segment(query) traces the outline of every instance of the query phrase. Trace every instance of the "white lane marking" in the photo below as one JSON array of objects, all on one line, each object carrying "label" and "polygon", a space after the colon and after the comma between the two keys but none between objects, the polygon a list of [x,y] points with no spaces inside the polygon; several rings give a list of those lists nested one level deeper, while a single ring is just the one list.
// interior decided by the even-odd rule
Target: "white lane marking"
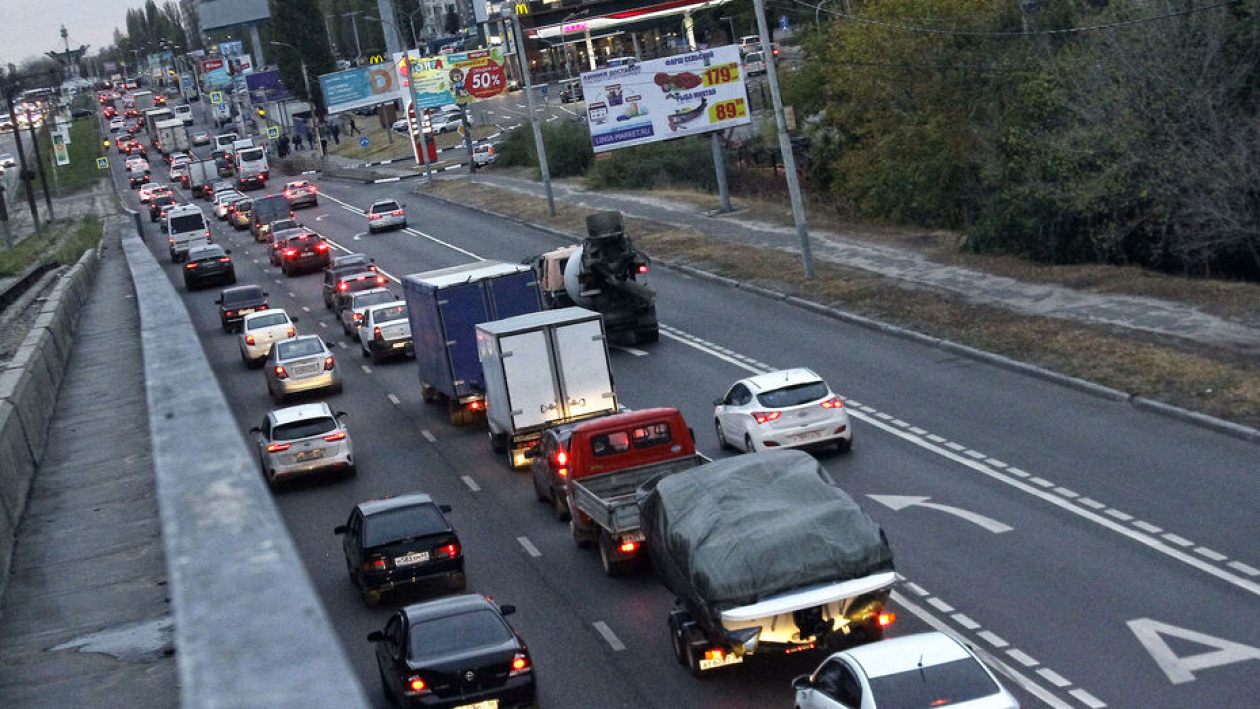
[{"label": "white lane marking", "polygon": [[1008,466],[1005,462],[992,458],[987,458],[984,462],[989,465],[996,468],[1004,468]]},{"label": "white lane marking", "polygon": [[1069,489],[1061,487],[1055,487],[1054,492],[1064,497],[1071,499],[1079,497],[1079,494]]},{"label": "white lane marking", "polygon": [[287,295],[291,298],[296,298],[296,294],[292,292],[288,292]]},{"label": "white lane marking", "polygon": [[881,412],[877,412],[875,415],[882,420],[889,421],[894,417],[886,413]]},{"label": "white lane marking", "polygon": [[347,349],[349,347],[343,342],[338,342],[337,345],[343,349]]},{"label": "white lane marking", "polygon": [[1245,574],[1252,576],[1260,575],[1260,570],[1241,562],[1235,561],[1226,565]]},{"label": "white lane marking", "polygon": [[988,630],[981,630],[977,635],[988,642],[996,648],[1006,648],[1009,644],[1005,640]]},{"label": "white lane marking", "polygon": [[1023,478],[1029,477],[1030,474],[1026,472],[1021,469],[1014,467],[1008,467],[1007,471],[1012,474],[1017,476]]},{"label": "white lane marking", "polygon": [[521,536],[516,539],[529,555],[536,558],[542,555],[541,553],[529,539],[525,536]]},{"label": "white lane marking", "polygon": [[427,429],[421,430],[421,435],[430,443],[436,443],[436,437]]},{"label": "white lane marking", "polygon": [[954,612],[954,608],[939,598],[933,597],[928,599],[928,604],[931,605],[939,611],[946,614]]},{"label": "white lane marking", "polygon": [[1159,534],[1163,532],[1162,528],[1141,520],[1138,520],[1133,523],[1135,527],[1151,534]]},{"label": "white lane marking", "polygon": [[387,397],[390,402],[396,406],[401,404],[401,400],[393,393],[388,393]]},{"label": "white lane marking", "polygon": [[906,582],[902,585],[912,592],[919,596],[927,596],[928,592],[924,589],[916,584],[912,582]]},{"label": "white lane marking", "polygon": [[621,651],[625,649],[625,646],[613,632],[605,622],[601,621],[596,621],[591,624],[596,630],[605,640],[609,644],[613,651]]},{"label": "white lane marking", "polygon": [[[404,232],[427,239],[478,261],[484,261],[484,258],[472,252],[459,247],[413,228],[405,228]],[[337,203],[347,210],[361,214],[366,214],[363,210],[330,196],[328,198]]]},{"label": "white lane marking", "polygon": [[980,460],[984,459],[988,456],[983,453],[973,450],[969,449],[963,452],[970,457]]},{"label": "white lane marking", "polygon": [[1052,482],[1039,477],[1030,478],[1029,482],[1043,488],[1047,488],[1054,487],[1055,483]]},{"label": "white lane marking", "polygon": [[927,439],[935,443],[943,443],[946,439],[938,435],[934,434],[927,435]]},{"label": "white lane marking", "polygon": [[916,427],[912,427],[908,429],[913,434],[921,436],[926,434],[927,432],[926,430]]},{"label": "white lane marking", "polygon": [[283,283],[282,279],[277,278],[273,280],[276,284],[280,284]]},{"label": "white lane marking", "polygon": [[319,321],[318,323],[320,327],[327,328],[327,323],[323,322],[324,321]]},{"label": "white lane marking", "polygon": [[[977,645],[974,650],[993,668],[1019,686],[1035,696],[1053,709],[1075,709],[1072,705],[1060,699],[1051,692],[1006,663]],[[934,629],[957,637],[957,632],[943,621],[912,602],[897,590],[892,590],[891,599],[912,614],[918,617]]]},{"label": "white lane marking", "polygon": [[956,613],[951,616],[953,620],[963,627],[969,630],[975,630],[981,626],[965,614],[960,613]]},{"label": "white lane marking", "polygon": [[967,448],[962,445],[952,441],[947,441],[944,445],[948,448],[955,451],[963,451]]},{"label": "white lane marking", "polygon": [[711,355],[752,373],[759,374],[763,373],[761,369],[746,364],[734,358],[712,351],[697,343],[691,342],[689,339],[678,336],[662,327],[660,334],[664,336],[701,351],[706,352]]},{"label": "white lane marking", "polygon": [[361,365],[361,370],[365,373],[369,374],[373,371],[372,370],[368,365]]},{"label": "white lane marking", "polygon": [[1020,650],[1016,649],[1010,649],[1006,651],[1007,655],[1024,666],[1025,667],[1032,667],[1040,664],[1038,661]]},{"label": "white lane marking", "polygon": [[1162,535],[1163,539],[1171,543],[1181,547],[1188,547],[1194,543],[1178,535],[1170,533]]},{"label": "white lane marking", "polygon": [[1083,505],[1092,509],[1097,510],[1105,508],[1105,504],[1090,498],[1082,498],[1078,501]]},{"label": "white lane marking", "polygon": [[639,349],[618,345],[611,345],[610,349],[622,351],[637,357],[647,356],[650,353]]},{"label": "white lane marking", "polygon": [[1061,688],[1071,685],[1071,682],[1049,668],[1042,668],[1037,670],[1037,674],[1041,676],[1055,686]]},{"label": "white lane marking", "polygon": [[1213,561],[1219,562],[1229,558],[1225,555],[1205,547],[1195,547],[1194,552]]},{"label": "white lane marking", "polygon": [[1129,521],[1133,519],[1133,516],[1118,510],[1112,509],[1107,509],[1105,514],[1121,521]]},{"label": "white lane marking", "polygon": [[1084,689],[1077,688],[1069,691],[1069,694],[1076,698],[1084,704],[1090,709],[1101,709],[1107,706],[1107,704],[1098,699]]},{"label": "white lane marking", "polygon": [[461,477],[461,479],[472,492],[477,492],[481,489],[479,486],[471,476],[466,475]]}]

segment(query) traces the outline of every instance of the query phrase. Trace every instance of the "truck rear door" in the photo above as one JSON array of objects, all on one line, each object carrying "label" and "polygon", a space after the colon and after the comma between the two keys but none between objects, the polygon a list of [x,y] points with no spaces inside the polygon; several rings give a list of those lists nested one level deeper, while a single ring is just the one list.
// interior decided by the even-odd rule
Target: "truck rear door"
[{"label": "truck rear door", "polygon": [[451,367],[452,384],[457,397],[470,392],[469,384],[474,383],[481,389],[481,367],[477,347],[475,325],[493,319],[486,313],[486,305],[479,282],[443,288],[438,295],[443,333]]},{"label": "truck rear door", "polygon": [[603,332],[599,320],[593,319],[557,326],[554,330],[556,358],[564,394],[563,406],[567,417],[574,418],[596,413],[616,410],[616,402]]},{"label": "truck rear door", "polygon": [[502,337],[500,344],[509,405],[515,430],[519,431],[531,427],[542,425],[558,419],[564,415],[563,403],[558,400],[558,392],[548,355],[548,346],[546,333],[543,329]]},{"label": "truck rear door", "polygon": [[486,321],[504,319],[518,315],[538,312],[540,308],[536,279],[532,271],[524,271],[519,273],[497,277],[489,281],[491,304]]}]

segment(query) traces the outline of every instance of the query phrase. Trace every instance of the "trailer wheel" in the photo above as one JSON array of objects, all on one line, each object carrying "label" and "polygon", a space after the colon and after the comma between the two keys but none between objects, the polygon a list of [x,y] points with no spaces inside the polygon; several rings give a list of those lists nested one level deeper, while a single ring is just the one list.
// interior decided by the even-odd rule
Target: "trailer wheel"
[{"label": "trailer wheel", "polygon": [[626,562],[622,561],[616,561],[614,557],[613,540],[607,532],[601,530],[599,537],[599,548],[600,560],[604,570],[608,576],[613,577],[624,575]]},{"label": "trailer wheel", "polygon": [[554,513],[558,521],[563,522],[569,521],[571,517],[568,507],[567,501],[564,497],[553,492],[551,496],[552,500]]},{"label": "trailer wheel", "polygon": [[677,663],[682,666],[687,666],[687,658],[682,628],[677,627],[671,618],[671,638]]},{"label": "trailer wheel", "polygon": [[[488,432],[491,448],[494,453],[505,453],[507,449],[506,438],[506,434],[497,434],[492,431]],[[512,458],[509,453],[508,459],[509,464],[511,468]]]},{"label": "trailer wheel", "polygon": [[441,398],[439,393],[431,386],[423,381],[421,384],[421,392],[423,401],[430,404],[438,402]]}]

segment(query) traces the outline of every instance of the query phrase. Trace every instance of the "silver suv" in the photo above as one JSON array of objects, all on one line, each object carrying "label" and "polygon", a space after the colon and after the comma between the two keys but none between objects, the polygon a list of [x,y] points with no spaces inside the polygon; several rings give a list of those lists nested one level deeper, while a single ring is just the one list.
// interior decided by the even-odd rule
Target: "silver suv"
[{"label": "silver suv", "polygon": [[319,337],[307,335],[281,341],[274,344],[268,359],[265,371],[269,393],[276,403],[283,404],[289,395],[320,389],[327,389],[334,393],[341,393],[342,383],[331,351]]},{"label": "silver suv", "polygon": [[374,288],[372,289],[348,294],[344,307],[341,311],[340,318],[345,334],[357,340],[359,336],[359,329],[362,324],[365,311],[370,307],[394,302],[399,300],[392,292],[385,288]]},{"label": "silver suv", "polygon": [[372,204],[367,211],[369,233],[374,233],[381,230],[393,228],[406,229],[407,221],[404,207],[395,200],[382,200]]},{"label": "silver suv", "polygon": [[413,342],[406,304],[401,302],[371,307],[366,310],[360,329],[359,338],[363,355],[372,358],[373,362],[379,362],[387,357],[400,355],[407,356],[414,356]]},{"label": "silver suv", "polygon": [[350,475],[356,474],[351,439],[348,431],[340,419],[345,416],[345,411],[334,414],[326,403],[320,402],[284,408],[270,412],[264,419],[261,426],[250,429],[256,436],[260,464],[265,478],[274,491],[278,489],[283,480],[298,475],[331,469]]}]

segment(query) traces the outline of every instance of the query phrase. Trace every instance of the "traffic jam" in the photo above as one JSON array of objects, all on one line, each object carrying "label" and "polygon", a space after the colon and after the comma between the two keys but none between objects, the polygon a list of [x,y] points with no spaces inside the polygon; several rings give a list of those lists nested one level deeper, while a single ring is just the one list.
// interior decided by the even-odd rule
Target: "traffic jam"
[{"label": "traffic jam", "polygon": [[[586,237],[576,243],[508,261],[479,259],[399,276],[353,245],[423,229],[425,216],[401,199],[383,195],[355,206],[325,194],[310,175],[273,175],[264,139],[192,129],[192,114],[136,89],[98,94],[114,147],[125,157],[122,178],[134,191],[126,202],[147,218],[146,238],[183,287],[189,311],[204,314],[209,293],[217,337],[240,355],[239,372],[218,372],[223,388],[267,394],[271,408],[245,425],[264,482],[277,497],[317,495],[343,481],[372,479],[356,453],[389,444],[357,432],[374,414],[338,401],[376,368],[406,370],[419,400],[454,432],[527,479],[536,500],[603,574],[635,583],[655,577],[674,602],[657,624],[681,671],[699,678],[751,671],[774,656],[806,653],[814,670],[779,685],[776,694],[796,707],[1018,706],[1018,702],[974,648],[943,632],[884,635],[897,621],[889,596],[901,581],[885,531],[837,483],[822,461],[847,454],[856,443],[845,402],[818,373],[805,366],[755,373],[711,394],[711,419],[687,420],[675,401],[633,410],[621,402],[611,352],[653,347],[661,335],[649,256],[637,248],[620,212],[595,212],[586,219]],[[481,593],[465,567],[479,552],[469,516],[418,478],[412,491],[384,490],[345,507],[326,533],[326,563],[343,569],[362,606],[391,613],[380,628],[347,643],[347,655],[372,656],[384,700],[397,705],[491,709],[539,704],[538,674],[564,673],[561,666],[536,668],[531,646],[511,621],[526,598],[502,602]],[[358,234],[324,233],[325,209],[349,212],[360,222]],[[710,426],[724,454],[711,459],[697,450],[695,430]]]}]

